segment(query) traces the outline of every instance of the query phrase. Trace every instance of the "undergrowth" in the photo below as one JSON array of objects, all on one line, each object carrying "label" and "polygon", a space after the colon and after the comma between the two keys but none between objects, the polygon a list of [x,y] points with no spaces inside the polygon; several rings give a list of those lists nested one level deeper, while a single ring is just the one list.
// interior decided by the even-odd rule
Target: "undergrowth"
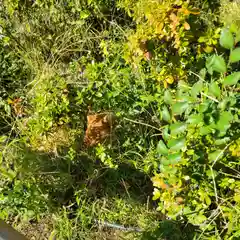
[{"label": "undergrowth", "polygon": [[54,1],[2,0],[0,7],[0,150],[0,217],[32,239],[238,239],[240,235],[239,206],[240,202],[239,133],[239,60],[240,25],[238,17],[239,1],[185,1],[177,0],[159,1],[135,0],[113,1],[102,0],[74,1]]}]

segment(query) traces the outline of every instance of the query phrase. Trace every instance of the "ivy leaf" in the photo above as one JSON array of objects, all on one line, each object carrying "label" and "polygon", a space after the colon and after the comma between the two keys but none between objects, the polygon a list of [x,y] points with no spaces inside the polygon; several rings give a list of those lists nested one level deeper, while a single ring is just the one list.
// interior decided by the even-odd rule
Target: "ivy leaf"
[{"label": "ivy leaf", "polygon": [[172,107],[173,114],[178,115],[180,115],[184,113],[187,109],[189,105],[188,106],[188,102],[184,101],[185,102],[179,102],[175,103]]},{"label": "ivy leaf", "polygon": [[209,89],[210,93],[214,95],[216,97],[220,97],[221,93],[221,91],[217,83],[216,82],[212,82],[209,87]]},{"label": "ivy leaf", "polygon": [[219,73],[224,73],[228,70],[227,69],[225,61],[222,56],[214,55],[212,57],[208,58],[206,62],[206,66],[208,70],[209,74],[211,74],[212,75],[214,71],[218,72]]},{"label": "ivy leaf", "polygon": [[225,78],[224,77],[223,84],[225,86],[229,85],[233,85],[237,84],[237,83],[240,79],[240,72],[235,72],[233,73]]},{"label": "ivy leaf", "polygon": [[168,150],[166,146],[162,140],[160,140],[157,146],[157,152],[163,155],[167,155],[168,154]]},{"label": "ivy leaf", "polygon": [[172,136],[177,135],[182,133],[186,130],[187,126],[185,123],[176,123],[171,125],[170,126],[171,134]]},{"label": "ivy leaf", "polygon": [[240,48],[237,48],[235,49],[230,53],[230,57],[229,58],[231,63],[237,62],[240,61]]},{"label": "ivy leaf", "polygon": [[172,101],[172,97],[170,91],[166,90],[164,94],[164,102],[167,104],[171,105],[173,100]]},{"label": "ivy leaf", "polygon": [[193,85],[193,86],[191,90],[191,93],[194,98],[196,98],[198,94],[202,91],[203,86],[203,82],[201,80],[197,82]]},{"label": "ivy leaf", "polygon": [[169,147],[171,151],[178,151],[182,149],[185,145],[186,140],[184,139],[186,138],[182,137],[177,139],[172,139],[168,141],[168,147]]},{"label": "ivy leaf", "polygon": [[162,119],[167,122],[171,122],[171,116],[169,112],[167,107],[165,106],[164,106],[161,113],[162,113]]},{"label": "ivy leaf", "polygon": [[234,39],[232,33],[227,29],[223,29],[221,33],[220,40],[220,45],[225,48],[228,49],[232,49],[234,46]]}]

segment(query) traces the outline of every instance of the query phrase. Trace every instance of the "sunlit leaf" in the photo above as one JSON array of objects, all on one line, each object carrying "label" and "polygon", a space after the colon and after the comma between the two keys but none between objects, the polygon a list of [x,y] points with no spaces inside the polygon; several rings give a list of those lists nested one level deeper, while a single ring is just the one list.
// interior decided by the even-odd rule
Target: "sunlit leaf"
[{"label": "sunlit leaf", "polygon": [[221,159],[219,158],[223,155],[223,151],[221,150],[217,150],[213,152],[209,154],[208,153],[208,157],[209,161],[213,162],[217,160],[217,159]]},{"label": "sunlit leaf", "polygon": [[171,105],[173,101],[172,98],[172,96],[169,90],[166,90],[164,93],[164,99],[165,103]]},{"label": "sunlit leaf", "polygon": [[190,115],[187,120],[187,123],[194,124],[198,124],[202,122],[203,120],[203,116],[200,114],[193,114],[195,115]]},{"label": "sunlit leaf", "polygon": [[216,145],[222,145],[227,143],[231,140],[230,139],[229,137],[224,137],[226,138],[217,139],[215,142]]},{"label": "sunlit leaf", "polygon": [[240,79],[240,72],[235,72],[233,73],[225,78],[224,77],[223,84],[225,86],[229,85],[233,85],[237,84]]},{"label": "sunlit leaf", "polygon": [[216,82],[212,82],[209,87],[209,89],[210,93],[214,95],[216,97],[220,97],[221,93],[221,91],[217,83]]},{"label": "sunlit leaf", "polygon": [[207,53],[211,53],[213,51],[213,47],[209,46],[208,46],[204,48],[204,51]]},{"label": "sunlit leaf", "polygon": [[238,48],[234,49],[230,54],[230,58],[229,56],[230,62],[232,62],[232,63],[240,61],[240,48]]},{"label": "sunlit leaf", "polygon": [[229,29],[223,29],[221,33],[220,40],[220,45],[225,48],[228,49],[232,49],[234,46],[234,39],[232,34]]},{"label": "sunlit leaf", "polygon": [[184,139],[186,138],[182,137],[177,139],[172,139],[168,141],[168,147],[169,147],[171,151],[178,151],[182,149],[185,145],[186,140]]},{"label": "sunlit leaf", "polygon": [[209,73],[209,74],[213,74],[214,70],[215,71],[219,73],[224,73],[228,70],[227,69],[225,61],[222,56],[215,55],[211,56],[211,57],[207,59],[206,64],[207,69]]},{"label": "sunlit leaf", "polygon": [[181,159],[181,153],[172,153],[174,154],[169,154],[168,157],[169,164],[177,164]]},{"label": "sunlit leaf", "polygon": [[186,22],[185,21],[184,25],[183,25],[185,30],[190,30],[190,25]]},{"label": "sunlit leaf", "polygon": [[162,136],[165,141],[169,140],[170,136],[170,134],[168,132],[168,127],[165,127],[162,132]]},{"label": "sunlit leaf", "polygon": [[191,90],[191,93],[194,98],[196,98],[198,94],[202,91],[203,85],[203,84],[202,80],[200,80],[194,84]]},{"label": "sunlit leaf", "polygon": [[175,103],[172,107],[173,114],[176,115],[180,115],[184,113],[188,107],[189,106],[188,102],[184,102],[186,101],[182,102],[179,102]]},{"label": "sunlit leaf", "polygon": [[171,125],[170,126],[171,134],[172,136],[177,135],[182,133],[186,130],[187,126],[185,123],[176,123]]},{"label": "sunlit leaf", "polygon": [[168,150],[165,144],[162,140],[160,140],[157,146],[157,152],[160,154],[167,155],[168,154]]},{"label": "sunlit leaf", "polygon": [[167,122],[171,122],[171,116],[169,112],[167,107],[165,106],[164,106],[161,113],[162,113],[162,119]]},{"label": "sunlit leaf", "polygon": [[161,195],[160,191],[156,188],[154,188],[153,194],[153,198],[151,199],[155,200],[159,199]]}]

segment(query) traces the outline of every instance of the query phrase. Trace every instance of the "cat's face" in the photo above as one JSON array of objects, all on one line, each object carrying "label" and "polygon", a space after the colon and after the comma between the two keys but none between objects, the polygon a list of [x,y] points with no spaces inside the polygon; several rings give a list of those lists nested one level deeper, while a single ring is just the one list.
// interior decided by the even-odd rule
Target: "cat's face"
[{"label": "cat's face", "polygon": [[101,113],[97,114],[87,115],[87,129],[85,134],[84,143],[88,146],[93,146],[104,141],[111,133],[112,127],[112,118],[111,114],[105,113]]}]

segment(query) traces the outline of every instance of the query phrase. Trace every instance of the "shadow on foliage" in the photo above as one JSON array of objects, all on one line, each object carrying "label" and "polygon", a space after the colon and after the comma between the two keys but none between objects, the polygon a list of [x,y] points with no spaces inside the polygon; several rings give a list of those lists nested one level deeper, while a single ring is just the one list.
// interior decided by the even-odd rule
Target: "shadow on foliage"
[{"label": "shadow on foliage", "polygon": [[155,231],[151,232],[144,232],[142,235],[141,240],[160,240],[164,239],[167,240],[192,240],[196,234],[197,229],[193,225],[187,224],[183,224],[176,221],[170,220],[163,220],[165,221],[161,221],[158,227]]},{"label": "shadow on foliage", "polygon": [[70,160],[67,155],[64,157],[51,156],[50,154],[34,152],[28,149],[24,149],[23,152],[22,157],[17,160],[19,165],[21,166],[18,177],[21,179],[34,178],[44,194],[48,194],[52,206],[62,205],[66,205],[74,201],[74,192],[86,188],[88,189],[89,198],[93,199],[106,196],[110,197],[119,196],[127,198],[140,202],[146,202],[148,197],[153,193],[152,184],[150,178],[145,174],[135,169],[134,167],[127,164],[122,164],[116,169],[105,168],[101,163],[93,160],[85,154],[79,154],[74,160]]}]

